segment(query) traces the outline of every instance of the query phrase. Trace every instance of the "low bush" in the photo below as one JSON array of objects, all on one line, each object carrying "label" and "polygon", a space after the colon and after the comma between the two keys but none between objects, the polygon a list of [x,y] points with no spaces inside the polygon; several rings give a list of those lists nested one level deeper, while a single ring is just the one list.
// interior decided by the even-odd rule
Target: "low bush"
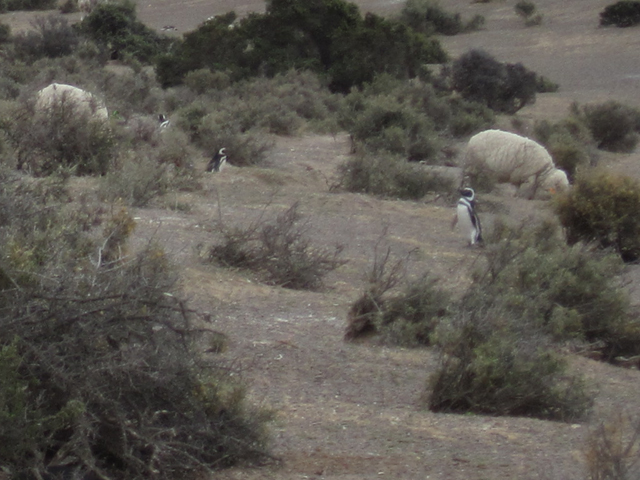
[{"label": "low bush", "polygon": [[150,63],[168,50],[173,41],[168,37],[159,34],[137,19],[135,3],[129,0],[119,2],[107,2],[99,3],[82,21],[78,27],[79,31],[120,58],[131,58],[144,63]]},{"label": "low bush", "polygon": [[599,423],[589,434],[584,450],[584,454],[587,466],[587,480],[623,480],[635,478],[640,474],[639,466],[640,456],[640,422],[637,415],[618,413],[613,416]]},{"label": "low bush", "polygon": [[632,152],[640,139],[640,111],[633,107],[627,106],[615,101],[608,101],[601,104],[589,104],[582,107],[574,105],[574,109],[587,125],[599,149],[615,152]]},{"label": "low bush", "polygon": [[526,0],[519,0],[515,5],[515,10],[516,14],[520,16],[525,22],[525,26],[531,26],[540,25],[542,22],[543,16],[537,12],[536,4],[530,1]]},{"label": "low bush", "polygon": [[214,474],[215,470],[240,462],[267,458],[265,426],[268,414],[249,406],[245,399],[245,388],[235,371],[216,357],[202,358],[198,341],[217,336],[180,297],[175,273],[161,249],[151,243],[133,253],[127,250],[127,239],[136,224],[126,210],[117,208],[111,212],[88,201],[82,204],[68,202],[63,188],[47,179],[27,180],[2,172],[0,204],[17,213],[0,221],[2,285],[0,289],[0,454],[6,474],[16,478],[141,478],[151,476],[163,479]]},{"label": "low bush", "polygon": [[340,112],[340,125],[352,135],[355,141],[364,145],[368,150],[382,154],[386,152],[403,156],[410,161],[424,161],[428,163],[434,163],[441,146],[441,140],[438,134],[447,132],[451,124],[451,108],[445,100],[441,99],[431,85],[420,81],[400,82],[387,76],[380,76],[361,91],[355,91],[347,96]]},{"label": "low bush", "polygon": [[55,8],[57,0],[0,0],[0,13],[9,11],[26,10],[49,10]]},{"label": "low bush", "polygon": [[345,340],[352,341],[375,334],[382,343],[409,347],[428,346],[431,341],[431,335],[440,321],[448,314],[451,299],[448,293],[437,287],[438,280],[425,274],[417,279],[409,280],[405,277],[405,260],[392,260],[391,251],[388,247],[384,254],[380,255],[376,248],[371,270],[368,275],[365,291],[351,306],[347,316],[347,327],[345,331]]},{"label": "low bush", "polygon": [[569,243],[574,244],[580,241],[593,242],[601,248],[614,250],[625,262],[632,262],[640,258],[640,221],[634,213],[640,206],[640,186],[637,181],[629,177],[603,170],[596,170],[579,175],[573,187],[568,193],[557,198],[556,209],[563,226],[566,230]]},{"label": "low bush", "polygon": [[600,14],[600,25],[602,26],[615,25],[619,27],[629,27],[640,24],[640,1],[632,0],[623,0],[607,6]]},{"label": "low bush", "polygon": [[108,170],[116,148],[115,138],[111,129],[105,120],[91,118],[90,112],[79,112],[72,102],[65,102],[63,97],[60,102],[54,102],[46,112],[35,112],[35,106],[29,103],[20,105],[12,112],[4,112],[12,118],[6,122],[6,131],[17,153],[17,166],[38,175],[48,175],[58,171],[68,174],[83,175],[105,174]]},{"label": "low bush", "polygon": [[587,126],[577,117],[571,116],[563,120],[555,123],[544,120],[537,122],[534,127],[534,133],[537,141],[544,145],[552,157],[555,165],[566,172],[571,183],[575,180],[577,172],[591,164],[591,157],[590,150],[593,140]]},{"label": "low bush", "polygon": [[16,58],[31,62],[42,57],[55,58],[64,56],[73,53],[79,43],[79,38],[76,32],[66,19],[50,15],[51,16],[37,18],[32,23],[32,29],[17,33],[13,38],[13,44]]},{"label": "low bush", "polygon": [[467,293],[466,301],[481,310],[485,302],[497,303],[520,322],[534,326],[540,331],[558,341],[574,339],[591,343],[603,342],[605,355],[609,360],[620,353],[618,343],[623,339],[623,330],[636,324],[630,316],[628,297],[618,279],[623,265],[615,255],[599,252],[578,243],[567,248],[556,224],[548,222],[532,228],[519,227],[513,228],[496,222],[492,235],[487,235],[488,246],[484,249],[488,265],[475,274],[473,286]]},{"label": "low bush", "polygon": [[430,193],[444,193],[454,190],[454,180],[415,163],[410,163],[403,159],[396,156],[371,155],[364,153],[360,153],[351,157],[338,167],[338,188],[348,191],[401,199],[419,199]]},{"label": "low bush", "polygon": [[550,349],[542,337],[529,330],[508,312],[498,307],[479,310],[463,308],[449,320],[441,323],[434,336],[440,353],[438,370],[429,378],[425,402],[429,409],[436,412],[475,413],[495,415],[524,416],[565,421],[572,421],[583,418],[589,412],[592,402],[586,390],[586,385],[580,376],[568,374],[566,362]]},{"label": "low bush", "polygon": [[323,276],[346,263],[340,257],[343,247],[336,245],[333,249],[314,247],[307,235],[308,224],[301,222],[302,218],[298,211],[299,207],[296,203],[269,223],[261,218],[246,228],[221,226],[222,240],[207,249],[206,257],[208,261],[213,261],[226,266],[242,268],[257,272],[267,283],[293,289],[318,289],[322,286]]},{"label": "low bush", "polygon": [[484,24],[485,20],[483,16],[477,15],[471,20],[466,23],[463,22],[460,13],[453,14],[445,11],[437,0],[408,0],[401,11],[399,19],[405,24],[417,31],[429,35],[435,34],[450,35],[455,35],[480,29]]}]

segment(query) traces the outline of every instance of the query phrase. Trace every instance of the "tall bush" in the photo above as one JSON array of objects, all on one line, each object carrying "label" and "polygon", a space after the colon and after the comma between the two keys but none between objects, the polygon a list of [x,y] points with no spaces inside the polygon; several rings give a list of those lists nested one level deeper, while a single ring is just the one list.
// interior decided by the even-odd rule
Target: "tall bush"
[{"label": "tall bush", "polygon": [[607,6],[600,14],[600,25],[604,26],[613,25],[620,27],[630,27],[640,23],[640,2],[635,0],[622,0]]}]

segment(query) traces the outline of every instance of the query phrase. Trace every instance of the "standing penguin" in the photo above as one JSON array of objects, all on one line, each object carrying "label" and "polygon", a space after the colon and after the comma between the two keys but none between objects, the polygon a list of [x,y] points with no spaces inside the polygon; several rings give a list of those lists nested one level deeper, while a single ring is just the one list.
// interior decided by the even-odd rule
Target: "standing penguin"
[{"label": "standing penguin", "polygon": [[219,150],[214,155],[209,163],[206,168],[206,172],[217,172],[221,171],[225,164],[227,160],[227,156],[225,152],[226,148],[224,147]]},{"label": "standing penguin", "polygon": [[480,221],[475,210],[475,191],[471,188],[465,188],[460,191],[461,196],[457,204],[457,211],[452,226],[458,225],[460,231],[469,241],[469,245],[482,244],[483,241]]}]

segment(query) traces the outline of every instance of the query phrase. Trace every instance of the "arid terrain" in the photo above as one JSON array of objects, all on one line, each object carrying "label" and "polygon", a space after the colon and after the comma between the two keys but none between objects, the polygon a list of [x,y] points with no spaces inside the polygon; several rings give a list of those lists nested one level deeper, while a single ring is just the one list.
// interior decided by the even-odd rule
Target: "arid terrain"
[{"label": "arid terrain", "polygon": [[[306,135],[278,138],[266,164],[260,168],[230,168],[207,178],[203,191],[173,194],[156,201],[152,207],[136,210],[136,242],[160,241],[180,269],[184,291],[193,307],[211,313],[213,326],[229,336],[229,348],[223,355],[240,367],[248,382],[250,400],[277,411],[273,432],[273,452],[282,462],[258,468],[237,468],[219,473],[220,479],[434,479],[439,480],[586,479],[583,454],[586,435],[596,422],[617,411],[639,411],[640,372],[571,356],[571,366],[591,380],[596,402],[592,419],[577,425],[528,419],[436,414],[421,408],[420,400],[437,358],[432,350],[382,347],[371,343],[344,343],[347,309],[360,294],[376,248],[389,246],[399,258],[411,253],[408,267],[412,273],[431,272],[448,288],[462,289],[478,254],[449,226],[455,208],[446,200],[429,198],[419,202],[385,200],[363,195],[330,191],[338,166],[349,154],[348,135]],[[441,5],[468,18],[479,13],[487,18],[485,30],[441,40],[453,58],[471,48],[482,48],[503,61],[518,62],[560,84],[558,93],[539,95],[536,103],[517,114],[524,121],[561,118],[573,100],[582,103],[612,99],[640,107],[640,29],[598,28],[598,15],[609,0],[539,0],[535,2],[545,21],[539,26],[526,28],[514,12],[514,0],[495,0],[487,4],[442,0]],[[246,224],[262,215],[276,215],[298,201],[311,237],[320,246],[344,245],[343,256],[349,263],[327,276],[325,288],[320,292],[296,291],[262,285],[250,273],[225,269],[201,262],[197,247],[216,240],[217,222]],[[181,35],[210,16],[234,10],[240,15],[265,8],[258,0],[139,0],[139,17],[155,29],[172,24]],[[546,214],[547,204],[494,195],[484,200],[494,205],[485,222],[489,229],[494,215],[522,218]],[[629,154],[603,156],[612,167],[640,178],[640,151]],[[400,1],[358,0],[361,9],[390,14],[402,7]],[[640,306],[640,273],[637,266],[626,267],[633,301]],[[0,19],[22,26],[29,18],[21,14],[5,14]],[[177,202],[191,206],[187,212],[169,208]],[[204,160],[197,159],[197,168],[204,168]]]}]

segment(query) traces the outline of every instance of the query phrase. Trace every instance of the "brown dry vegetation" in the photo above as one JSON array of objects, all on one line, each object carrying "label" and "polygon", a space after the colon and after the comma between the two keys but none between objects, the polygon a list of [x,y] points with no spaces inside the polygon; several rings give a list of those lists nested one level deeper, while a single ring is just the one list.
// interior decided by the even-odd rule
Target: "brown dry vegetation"
[{"label": "brown dry vegetation", "polygon": [[[348,136],[308,135],[280,138],[262,168],[229,168],[220,174],[208,177],[203,191],[168,194],[150,207],[133,211],[137,225],[133,239],[143,246],[150,238],[159,241],[181,269],[182,284],[194,307],[211,313],[218,329],[229,335],[229,349],[223,354],[241,365],[250,386],[251,399],[274,409],[278,416],[273,426],[273,451],[283,462],[256,469],[235,469],[219,473],[218,478],[242,480],[320,478],[353,480],[379,478],[430,479],[585,479],[583,450],[591,422],[622,409],[638,412],[640,373],[573,356],[570,364],[593,382],[596,399],[594,417],[583,424],[565,424],[530,419],[436,414],[419,409],[419,400],[436,358],[430,349],[407,349],[343,343],[346,314],[351,303],[360,295],[376,244],[381,241],[401,257],[411,252],[410,270],[415,273],[429,271],[440,277],[444,287],[462,288],[478,255],[449,226],[454,208],[443,200],[417,202],[385,200],[357,194],[329,192],[338,165],[349,154]],[[515,2],[499,0],[484,4],[455,0],[440,3],[468,18],[477,13],[487,17],[486,30],[442,40],[453,57],[471,47],[482,47],[502,61],[518,62],[562,85],[558,93],[539,95],[537,103],[518,112],[523,120],[562,118],[570,103],[614,99],[640,107],[639,29],[597,28],[597,16],[608,0],[539,0],[536,4],[545,19],[540,27],[525,27],[512,8]],[[318,292],[296,291],[262,285],[248,273],[201,263],[196,247],[214,240],[219,214],[226,223],[248,224],[265,210],[280,213],[300,201],[300,212],[309,220],[314,241],[321,245],[343,244],[349,263],[328,276],[325,290]],[[235,0],[212,1],[147,0],[139,3],[139,18],[155,28],[174,24],[181,34],[208,17],[234,9],[240,14],[264,8],[262,2]],[[516,218],[545,213],[547,204],[494,196],[480,199],[495,206],[494,211]],[[605,156],[612,168],[640,178],[640,152]],[[633,265],[625,267],[634,304],[640,304],[640,267]],[[386,13],[399,9],[400,1],[360,0],[361,8]],[[0,15],[0,20],[19,26],[28,24],[23,14]],[[77,192],[91,190],[94,179],[73,179]],[[170,207],[178,204],[189,204],[188,213]],[[490,227],[492,215],[487,214],[485,224]],[[204,170],[204,159],[196,165]]]}]

